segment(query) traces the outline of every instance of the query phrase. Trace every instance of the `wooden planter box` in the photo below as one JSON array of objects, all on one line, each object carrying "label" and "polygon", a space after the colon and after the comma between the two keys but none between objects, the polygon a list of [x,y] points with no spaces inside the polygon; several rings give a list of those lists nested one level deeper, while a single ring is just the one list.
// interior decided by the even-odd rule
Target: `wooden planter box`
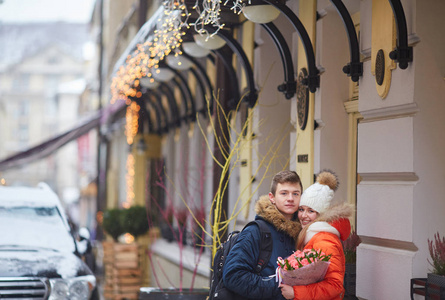
[{"label": "wooden planter box", "polygon": [[129,300],[138,299],[139,291],[142,286],[150,286],[150,276],[151,272],[149,263],[148,252],[150,244],[160,236],[158,227],[152,227],[147,234],[137,237],[137,242],[130,244],[117,243],[113,241],[103,241],[103,247],[104,255],[103,262],[105,271],[104,286],[104,296],[105,300]]},{"label": "wooden planter box", "polygon": [[104,256],[104,265],[105,269],[104,288],[104,296],[106,300],[138,299],[139,290],[142,285],[142,273],[140,250],[139,244],[124,244],[112,242],[103,242]]}]

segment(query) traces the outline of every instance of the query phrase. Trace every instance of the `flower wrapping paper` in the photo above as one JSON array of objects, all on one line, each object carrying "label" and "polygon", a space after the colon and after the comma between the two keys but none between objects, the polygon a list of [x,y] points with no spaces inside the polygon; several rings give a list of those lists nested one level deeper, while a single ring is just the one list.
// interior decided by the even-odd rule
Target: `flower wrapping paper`
[{"label": "flower wrapping paper", "polygon": [[294,270],[284,270],[278,267],[276,271],[276,276],[278,284],[283,283],[292,286],[302,285],[306,285],[318,282],[323,280],[330,264],[330,261],[318,261]]}]

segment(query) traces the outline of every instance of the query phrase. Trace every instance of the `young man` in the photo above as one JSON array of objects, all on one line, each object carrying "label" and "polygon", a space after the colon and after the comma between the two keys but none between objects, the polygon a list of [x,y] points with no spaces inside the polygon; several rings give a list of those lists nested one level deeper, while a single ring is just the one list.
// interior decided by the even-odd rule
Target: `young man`
[{"label": "young man", "polygon": [[266,221],[271,232],[273,244],[273,250],[269,261],[265,267],[259,275],[255,272],[260,250],[260,231],[258,226],[249,226],[241,232],[239,237],[236,243],[231,250],[228,256],[224,267],[223,276],[223,280],[226,287],[241,297],[255,299],[284,299],[273,276],[277,266],[276,262],[278,257],[288,257],[295,249],[295,242],[301,227],[296,216],[302,191],[302,185],[299,177],[297,173],[292,171],[281,171],[274,176],[272,182],[269,195],[260,197],[255,206],[256,215],[255,219],[261,219]]}]

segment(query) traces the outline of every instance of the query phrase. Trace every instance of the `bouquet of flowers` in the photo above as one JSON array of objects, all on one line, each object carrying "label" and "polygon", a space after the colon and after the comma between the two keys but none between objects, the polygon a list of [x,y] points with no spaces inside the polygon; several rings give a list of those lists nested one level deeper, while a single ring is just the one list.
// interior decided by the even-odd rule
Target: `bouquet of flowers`
[{"label": "bouquet of flowers", "polygon": [[279,257],[277,261],[278,267],[276,271],[276,277],[279,284],[282,283],[293,286],[300,285],[306,285],[318,282],[324,279],[326,273],[330,263],[329,258],[330,260],[331,255],[327,255],[320,250],[310,249],[305,249],[302,251],[296,251],[286,259]]}]

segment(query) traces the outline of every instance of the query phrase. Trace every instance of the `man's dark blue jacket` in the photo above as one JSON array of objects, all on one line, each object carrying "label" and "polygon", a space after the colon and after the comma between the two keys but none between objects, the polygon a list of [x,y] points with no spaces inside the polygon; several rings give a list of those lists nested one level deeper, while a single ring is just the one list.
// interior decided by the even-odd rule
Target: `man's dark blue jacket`
[{"label": "man's dark blue jacket", "polygon": [[254,271],[257,264],[260,248],[260,231],[258,226],[249,226],[241,232],[236,243],[231,250],[226,261],[223,272],[223,280],[226,287],[236,293],[244,297],[254,299],[284,299],[281,294],[278,284],[273,276],[276,270],[278,257],[286,258],[295,251],[295,242],[301,227],[299,222],[287,220],[270,201],[268,195],[260,197],[255,206],[256,219],[262,219],[268,222],[269,227],[273,241],[273,250],[269,261],[259,276]]}]

